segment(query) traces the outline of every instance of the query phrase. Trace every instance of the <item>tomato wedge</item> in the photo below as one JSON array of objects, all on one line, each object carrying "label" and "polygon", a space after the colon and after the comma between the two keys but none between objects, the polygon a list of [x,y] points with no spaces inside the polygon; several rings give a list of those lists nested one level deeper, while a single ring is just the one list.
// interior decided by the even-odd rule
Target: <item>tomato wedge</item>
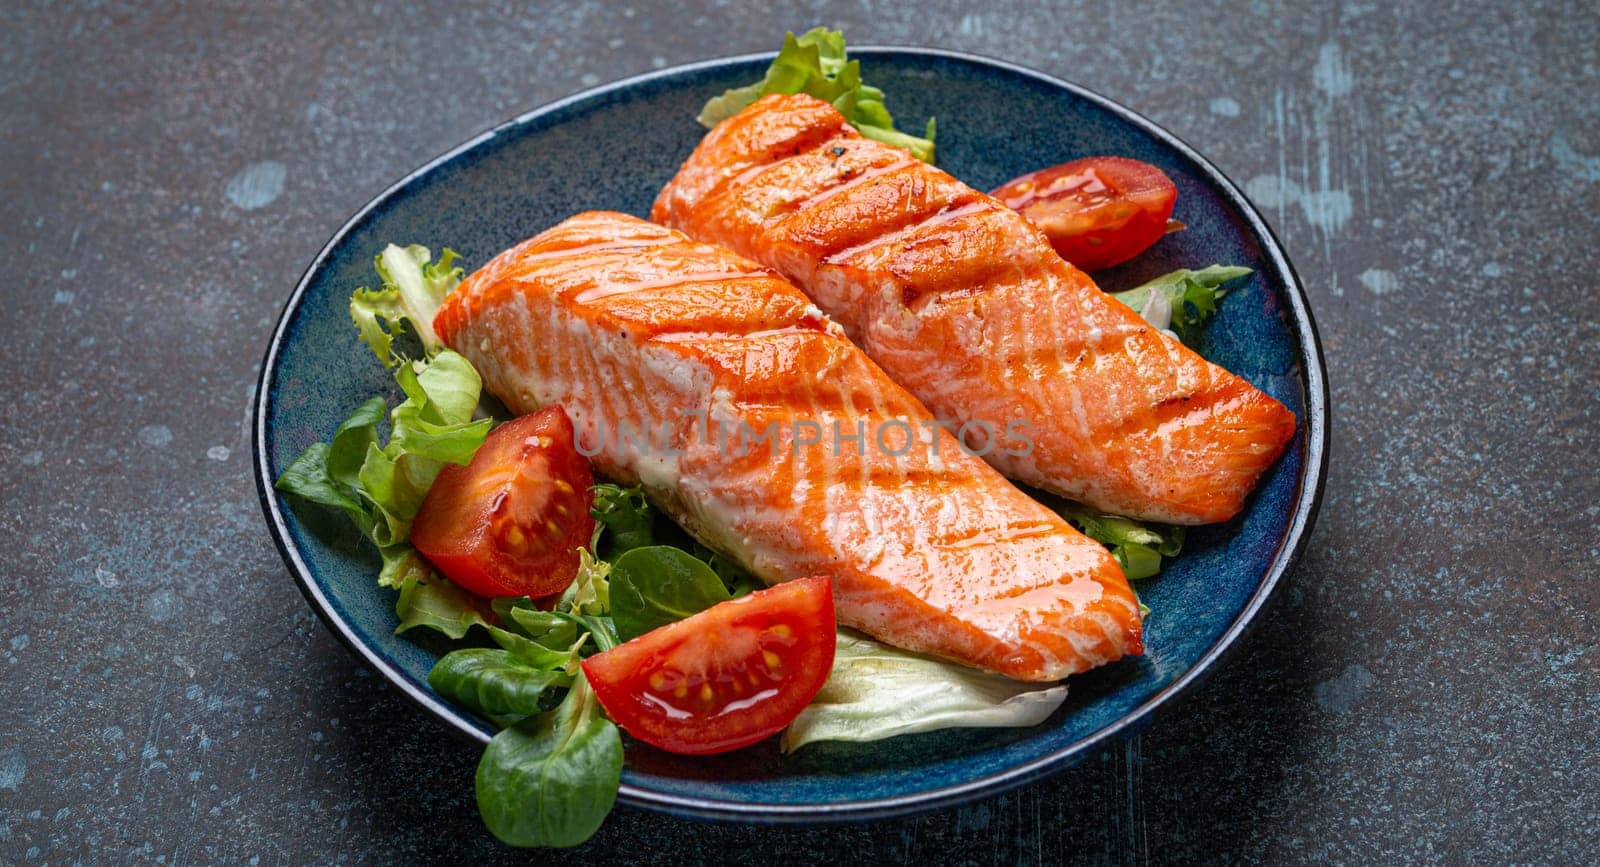
[{"label": "tomato wedge", "polygon": [[447,577],[478,596],[546,596],[563,591],[574,580],[579,562],[577,549],[589,543],[595,524],[590,512],[593,478],[587,462],[576,450],[573,426],[561,406],[551,406],[494,428],[467,466],[447,465],[439,474],[422,503],[411,530],[411,544]]},{"label": "tomato wedge", "polygon": [[1095,271],[1125,262],[1152,246],[1167,232],[1178,189],[1161,170],[1147,163],[1120,157],[1104,156],[1080,159],[1023,175],[998,188],[991,194],[1032,222],[1045,233],[1062,257],[1084,271]]},{"label": "tomato wedge", "polygon": [[831,582],[825,576],[794,580],[721,603],[685,619],[662,627],[583,661],[584,674],[610,718],[636,739],[675,753],[695,755],[724,752],[753,744],[781,731],[811,701],[830,675],[837,640]]}]

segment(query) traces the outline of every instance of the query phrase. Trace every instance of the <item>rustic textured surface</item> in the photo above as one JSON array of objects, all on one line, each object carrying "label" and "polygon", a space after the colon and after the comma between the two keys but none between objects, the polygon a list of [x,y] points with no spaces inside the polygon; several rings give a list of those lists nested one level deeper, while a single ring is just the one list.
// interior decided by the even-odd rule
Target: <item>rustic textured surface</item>
[{"label": "rustic textured surface", "polygon": [[0,11],[0,249],[11,273],[0,331],[0,530],[10,579],[0,586],[0,666],[10,698],[0,712],[0,862],[326,863],[518,861],[480,832],[470,795],[476,749],[402,701],[319,625],[290,581],[263,527],[248,467],[246,412],[270,325],[302,268],[346,216],[404,171],[498,120],[603,80],[703,57],[773,48],[785,27],[842,26],[853,41],[933,45],[1000,56],[1077,81],[1141,110],[1200,148],[1262,204],[1308,284],[1326,345],[1335,405],[1331,481],[1309,553],[1266,620],[1225,668],[1143,737],[1050,781],[965,808],[873,825],[781,830],[699,824],[623,808],[582,854],[587,861],[853,856],[872,861],[1390,858],[1584,861],[1600,847],[1599,485],[1589,464],[1600,447],[1600,334],[1594,241],[1600,234],[1600,18],[1591,5],[1223,3],[1060,9],[927,1],[902,10],[871,4],[825,4],[787,17],[734,4],[700,13],[606,4],[365,6],[270,12],[197,3],[190,10],[6,3]]}]

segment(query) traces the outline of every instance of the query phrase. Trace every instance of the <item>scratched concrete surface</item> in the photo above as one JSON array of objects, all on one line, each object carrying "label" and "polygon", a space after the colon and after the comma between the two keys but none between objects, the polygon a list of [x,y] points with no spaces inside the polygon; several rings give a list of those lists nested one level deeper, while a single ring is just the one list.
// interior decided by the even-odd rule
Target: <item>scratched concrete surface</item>
[{"label": "scratched concrete surface", "polygon": [[1600,256],[1600,15],[1590,3],[1181,3],[1058,7],[926,1],[911,5],[824,3],[783,15],[732,4],[700,11],[598,4],[370,4],[258,10],[251,4],[170,7],[12,2],[0,7],[0,211],[6,314],[0,321],[0,560],[0,673],[0,863],[380,863],[521,861],[481,833],[470,797],[476,749],[406,703],[337,643],[295,591],[263,527],[249,475],[246,413],[269,326],[302,268],[347,215],[411,167],[501,119],[586,86],[652,67],[773,47],[784,29],[831,22],[859,42],[920,43],[1000,56],[1077,81],[1140,109],[1207,153],[1264,207],[1307,283],[1327,348],[1336,417],[1327,498],[1307,556],[1270,615],[1223,671],[1147,734],[1055,779],[964,808],[875,825],[778,830],[700,824],[622,808],[581,855],[586,862],[853,858],[869,861],[1409,860],[1587,862],[1600,850],[1600,533],[1600,411]]}]

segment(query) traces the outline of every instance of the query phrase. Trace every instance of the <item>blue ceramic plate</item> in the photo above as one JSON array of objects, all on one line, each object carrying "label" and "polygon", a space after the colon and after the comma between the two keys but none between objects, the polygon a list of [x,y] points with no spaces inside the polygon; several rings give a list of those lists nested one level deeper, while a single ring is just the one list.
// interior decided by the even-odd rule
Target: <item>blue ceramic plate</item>
[{"label": "blue ceramic plate", "polygon": [[[1235,186],[1182,142],[1144,118],[1082,88],[1001,62],[923,49],[882,48],[853,51],[906,129],[937,116],[939,166],[979,189],[990,189],[1021,173],[1086,155],[1113,154],[1141,159],[1163,168],[1180,190],[1176,216],[1190,227],[1101,279],[1113,291],[1179,267],[1243,263],[1257,272],[1246,287],[1231,292],[1208,330],[1202,353],[1284,402],[1301,419],[1298,434],[1238,520],[1192,532],[1184,553],[1165,573],[1137,588],[1154,613],[1146,625],[1147,654],[1073,679],[1069,700],[1047,723],[1023,730],[958,730],[910,736],[870,745],[821,744],[783,758],[772,741],[725,756],[690,759],[630,746],[620,797],[626,803],[683,814],[773,822],[879,817],[963,801],[1015,786],[1070,765],[1109,739],[1129,735],[1211,668],[1244,631],[1298,554],[1316,511],[1325,466],[1326,392],[1320,351],[1304,292],[1275,239]],[[493,733],[489,724],[442,701],[425,684],[435,654],[394,634],[393,593],[374,584],[379,561],[352,530],[272,491],[271,480],[311,442],[328,437],[355,406],[393,383],[358,342],[345,310],[351,289],[371,282],[373,257],[387,241],[453,247],[471,266],[583,209],[612,209],[642,215],[704,133],[693,120],[705,99],[760,77],[771,55],[718,60],[657,72],[595,89],[533,111],[467,142],[395,184],[349,221],[318,255],[288,301],[265,358],[254,429],[257,478],[269,524],[290,570],[319,614],[355,651],[422,707],[481,741]]]}]

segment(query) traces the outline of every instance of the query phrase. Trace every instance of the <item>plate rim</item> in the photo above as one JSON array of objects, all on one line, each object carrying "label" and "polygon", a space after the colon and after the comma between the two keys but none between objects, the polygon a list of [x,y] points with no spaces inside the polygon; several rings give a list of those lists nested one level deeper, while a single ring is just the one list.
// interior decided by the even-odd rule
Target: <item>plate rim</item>
[{"label": "plate rim", "polygon": [[[1183,139],[1131,108],[1072,82],[1005,60],[969,52],[907,45],[877,44],[850,48],[853,57],[890,56],[928,57],[994,68],[1038,81],[1096,105],[1177,151],[1200,171],[1243,216],[1259,242],[1267,264],[1278,273],[1291,314],[1286,321],[1302,347],[1297,361],[1305,380],[1306,450],[1291,517],[1268,568],[1231,624],[1187,671],[1108,725],[1036,759],[960,783],[908,794],[838,803],[750,803],[660,792],[623,782],[617,798],[621,803],[687,817],[775,824],[876,820],[928,811],[1008,791],[1070,767],[1097,746],[1136,732],[1202,679],[1236,647],[1282,579],[1300,561],[1322,501],[1328,463],[1329,392],[1323,348],[1304,286],[1272,229],[1236,184]],[[713,68],[772,59],[777,52],[769,51],[707,59],[628,76],[532,108],[461,142],[402,176],[346,219],[309,263],[280,311],[262,361],[252,408],[252,460],[257,493],[276,547],[304,596],[337,639],[413,701],[480,744],[488,740],[459,710],[416,684],[392,662],[361,641],[313,579],[309,567],[293,544],[268,471],[267,426],[277,364],[289,325],[313,279],[347,237],[414,181],[507,131],[566,107],[657,80]]]}]

